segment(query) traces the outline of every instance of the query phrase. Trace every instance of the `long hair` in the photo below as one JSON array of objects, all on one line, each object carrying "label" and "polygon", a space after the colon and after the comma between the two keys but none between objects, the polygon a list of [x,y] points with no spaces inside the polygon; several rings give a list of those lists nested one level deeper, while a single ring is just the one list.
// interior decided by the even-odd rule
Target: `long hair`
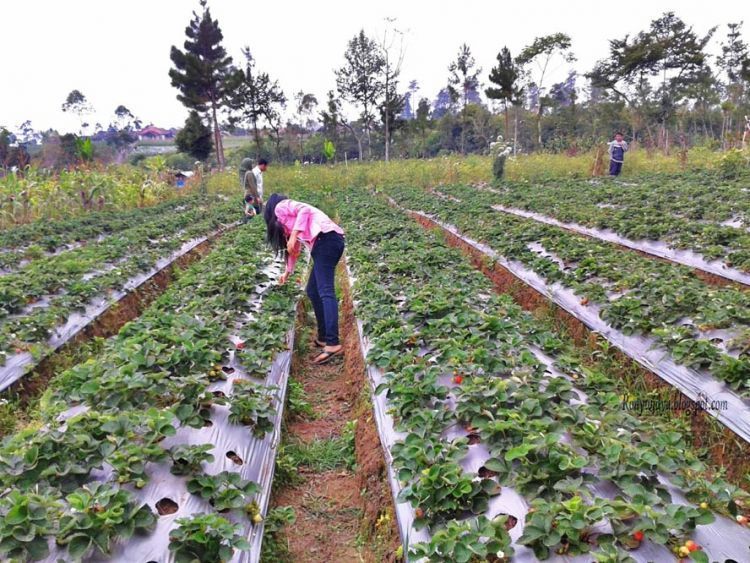
[{"label": "long hair", "polygon": [[278,254],[286,256],[287,237],[282,226],[275,215],[275,210],[278,203],[289,198],[284,195],[275,193],[271,195],[266,203],[264,211],[264,219],[267,227],[266,238],[267,244]]}]

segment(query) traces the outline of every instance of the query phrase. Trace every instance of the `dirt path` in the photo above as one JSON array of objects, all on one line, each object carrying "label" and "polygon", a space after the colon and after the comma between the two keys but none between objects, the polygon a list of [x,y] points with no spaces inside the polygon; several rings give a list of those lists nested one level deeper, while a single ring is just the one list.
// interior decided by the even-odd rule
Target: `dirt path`
[{"label": "dirt path", "polygon": [[[399,544],[393,516],[393,511],[380,444],[373,419],[368,389],[364,384],[364,369],[347,287],[340,290],[342,304],[340,317],[345,357],[334,359],[330,365],[318,366],[311,362],[318,352],[312,341],[315,323],[311,312],[299,313],[296,351],[291,373],[290,400],[285,434],[277,462],[273,507],[293,507],[297,520],[279,531],[271,543],[279,549],[263,560],[332,563],[395,561],[394,554]],[[336,278],[344,279],[341,270]]]}]

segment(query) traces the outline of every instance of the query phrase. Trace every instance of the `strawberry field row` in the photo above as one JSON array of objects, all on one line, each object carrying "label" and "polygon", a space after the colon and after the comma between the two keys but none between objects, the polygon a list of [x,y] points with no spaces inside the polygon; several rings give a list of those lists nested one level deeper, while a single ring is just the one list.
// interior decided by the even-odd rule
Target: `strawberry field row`
[{"label": "strawberry field row", "polygon": [[159,262],[197,239],[204,237],[221,226],[231,215],[231,206],[212,200],[196,201],[190,209],[154,217],[143,223],[122,231],[102,241],[34,261],[17,272],[0,277],[0,357],[3,363],[14,364],[19,358],[10,359],[14,354],[26,362],[30,356],[38,357],[50,346],[50,337],[76,314],[107,300],[110,294],[122,289],[130,280],[158,266]]},{"label": "strawberry field row", "polygon": [[418,189],[404,187],[392,191],[393,198],[408,208],[425,212],[458,228],[463,234],[486,244],[499,255],[532,271],[551,287],[558,285],[573,291],[578,296],[581,307],[596,307],[599,317],[610,326],[626,335],[639,335],[654,339],[668,350],[673,360],[691,369],[708,372],[713,378],[723,381],[743,396],[750,396],[750,350],[747,336],[750,331],[750,293],[731,287],[715,287],[707,284],[689,268],[655,260],[568,232],[561,228],[493,211],[494,194],[464,186],[440,187],[442,198]]},{"label": "strawberry field row", "polygon": [[296,295],[292,285],[280,288],[270,282],[279,268],[263,248],[262,223],[258,221],[226,234],[207,257],[190,267],[146,312],[105,343],[101,352],[55,377],[40,404],[40,423],[5,439],[0,449],[0,518],[0,554],[11,558],[77,561],[97,554],[120,560],[166,560],[168,552],[174,551],[178,560],[228,561],[236,549],[249,549],[249,538],[258,546],[273,468],[274,444],[278,437],[289,356],[289,337]]},{"label": "strawberry field row", "polygon": [[104,211],[94,212],[81,216],[58,221],[41,220],[9,229],[0,231],[0,267],[7,268],[13,267],[25,260],[32,260],[40,256],[63,249],[68,245],[90,241],[134,227],[150,219],[159,217],[193,207],[200,202],[201,196],[190,196],[153,206],[124,211]]},{"label": "strawberry field row", "polygon": [[725,180],[711,173],[696,173],[691,174],[648,176],[626,182],[599,180],[576,180],[527,183],[505,183],[497,189],[495,203],[548,215],[567,223],[576,223],[600,229],[610,229],[625,238],[659,240],[674,248],[694,251],[712,259],[719,259],[745,272],[750,272],[750,194],[744,180]]},{"label": "strawberry field row", "polygon": [[[472,267],[459,251],[449,248],[438,234],[427,232],[362,189],[342,193],[339,209],[347,231],[348,263],[353,273],[353,297],[368,349],[367,361],[379,374],[379,392],[386,394],[388,410],[378,423],[395,430],[389,453],[399,501],[412,507],[407,518],[399,511],[402,537],[413,558],[434,561],[469,561],[471,557],[526,560],[588,553],[598,561],[668,560],[671,552],[701,544],[690,556],[695,560],[742,558],[750,544],[750,531],[734,522],[746,523],[748,494],[725,481],[692,453],[680,422],[666,417],[637,416],[623,409],[616,377],[582,363],[575,349],[526,313],[507,296],[496,296],[489,281]],[[429,538],[419,543],[409,540],[419,535],[427,529]]]}]

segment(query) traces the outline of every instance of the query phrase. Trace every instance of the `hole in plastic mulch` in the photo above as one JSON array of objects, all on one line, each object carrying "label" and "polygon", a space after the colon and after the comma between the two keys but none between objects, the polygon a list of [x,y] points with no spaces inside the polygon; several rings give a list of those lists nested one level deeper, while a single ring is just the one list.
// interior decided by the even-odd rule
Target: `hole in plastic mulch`
[{"label": "hole in plastic mulch", "polygon": [[155,505],[157,511],[161,516],[173,514],[178,511],[179,507],[177,503],[171,499],[166,497],[158,501]]},{"label": "hole in plastic mulch", "polygon": [[205,419],[204,422],[204,427],[211,427],[213,426],[213,422],[211,420]]},{"label": "hole in plastic mulch", "polygon": [[479,477],[483,478],[491,478],[496,476],[499,474],[496,472],[491,470],[484,466],[483,466],[479,468],[478,473]]},{"label": "hole in plastic mulch", "polygon": [[506,520],[505,527],[506,531],[508,531],[515,527],[518,521],[518,520],[515,516],[508,514],[504,514],[509,517],[508,518],[507,522]]},{"label": "hole in plastic mulch", "polygon": [[226,394],[222,391],[218,391],[218,390],[212,392],[213,396],[217,398],[225,398],[226,396]]},{"label": "hole in plastic mulch", "polygon": [[470,445],[474,445],[480,443],[481,439],[479,434],[475,433],[471,433],[466,436],[468,440],[468,444]]},{"label": "hole in plastic mulch", "polygon": [[234,368],[227,366],[222,366],[222,371],[227,374],[231,374],[235,372],[235,368]]},{"label": "hole in plastic mulch", "polygon": [[243,460],[233,451],[229,451],[226,453],[226,457],[230,459],[233,462],[238,465],[242,465],[243,464]]}]

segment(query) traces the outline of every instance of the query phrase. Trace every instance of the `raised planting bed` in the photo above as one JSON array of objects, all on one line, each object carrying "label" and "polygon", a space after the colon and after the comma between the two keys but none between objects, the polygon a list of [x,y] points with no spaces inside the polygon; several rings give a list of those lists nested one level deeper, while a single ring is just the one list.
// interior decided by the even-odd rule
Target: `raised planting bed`
[{"label": "raised planting bed", "polygon": [[[435,197],[421,190],[406,187],[391,191],[395,200],[407,208],[425,213],[446,224],[452,225],[463,235],[490,248],[496,255],[522,269],[544,286],[544,292],[558,290],[577,302],[576,308],[587,315],[595,317],[611,331],[629,337],[643,338],[642,346],[649,348],[655,343],[670,352],[651,361],[671,361],[692,373],[708,375],[713,380],[726,383],[727,391],[745,398],[750,396],[750,350],[747,346],[750,329],[750,293],[730,286],[717,287],[705,282],[689,268],[652,259],[568,232],[564,229],[497,212],[492,209],[492,194],[462,186],[441,187],[439,191],[458,199],[461,203]],[[707,397],[718,391],[718,386]]]},{"label": "raised planting bed", "polygon": [[619,561],[669,561],[683,548],[694,547],[689,556],[696,561],[742,559],[750,545],[750,530],[745,526],[748,494],[729,483],[693,453],[681,421],[668,417],[637,416],[622,407],[616,376],[586,364],[568,342],[546,328],[507,297],[495,295],[491,283],[437,233],[427,231],[363,189],[336,194],[346,233],[354,302],[371,379],[375,390],[376,417],[387,454],[404,548],[413,560],[460,561],[476,556],[492,560]]},{"label": "raised planting bed", "polygon": [[[254,561],[258,559],[263,518],[269,493],[288,372],[296,292],[294,283],[281,288],[273,284],[279,266],[264,249],[262,222],[255,222],[227,233],[207,256],[183,272],[171,287],[138,319],[124,326],[117,336],[107,340],[99,354],[58,375],[41,401],[38,417],[43,423],[6,438],[0,447],[0,529],[2,556],[49,561],[89,559],[167,561],[173,553],[179,559]],[[26,507],[44,505],[30,514]]]},{"label": "raised planting bed", "polygon": [[48,255],[59,253],[88,243],[98,241],[106,237],[128,229],[154,218],[188,209],[200,203],[202,196],[189,196],[153,206],[125,211],[104,211],[92,212],[82,216],[56,221],[42,220],[0,231],[0,275],[17,268],[21,265]]},{"label": "raised planting bed", "polygon": [[[172,264],[224,231],[231,223],[225,223],[230,216],[230,210],[223,204],[206,202],[192,210],[156,221],[152,224],[134,228],[137,233],[117,235],[118,253],[128,253],[117,258],[112,258],[111,247],[100,248],[97,244],[85,248],[93,264],[85,266],[74,257],[65,258],[65,254],[54,257],[54,262],[46,263],[38,269],[32,264],[15,274],[0,279],[8,306],[16,311],[0,318],[0,356],[4,360],[0,370],[0,390],[14,383],[43,358],[62,346],[114,304]],[[30,298],[26,293],[32,287],[38,296]],[[38,299],[31,304],[22,305],[19,300]],[[147,238],[158,234],[160,239],[154,240]],[[92,267],[99,270],[86,272]]]},{"label": "raised planting bed", "polygon": [[746,274],[750,273],[750,194],[746,179],[728,180],[709,172],[672,175],[647,175],[625,181],[604,178],[534,182],[505,182],[495,187],[495,203],[552,217],[564,223],[575,223],[589,228],[609,230],[625,239],[659,241],[659,247],[689,251],[701,255],[707,259],[721,261],[733,268]]},{"label": "raised planting bed", "polygon": [[569,231],[602,241],[608,242],[689,267],[719,278],[727,283],[734,282],[748,286],[750,285],[750,274],[729,266],[721,259],[709,260],[704,256],[691,250],[682,250],[672,248],[664,242],[645,239],[637,240],[627,239],[608,229],[603,230],[576,223],[566,223],[553,218],[535,212],[499,205],[492,205],[493,209],[504,213],[508,213],[565,229]]}]

